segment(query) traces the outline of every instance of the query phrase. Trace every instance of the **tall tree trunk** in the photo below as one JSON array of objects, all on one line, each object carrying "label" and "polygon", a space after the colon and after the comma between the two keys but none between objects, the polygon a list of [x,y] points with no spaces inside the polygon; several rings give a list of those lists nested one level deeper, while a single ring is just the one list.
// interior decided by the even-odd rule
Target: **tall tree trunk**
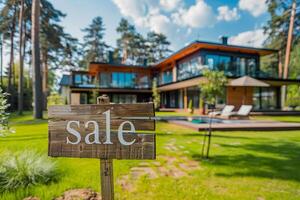
[{"label": "tall tree trunk", "polygon": [[46,51],[42,51],[42,55],[43,71],[42,69],[43,73],[42,87],[43,89],[43,109],[46,110],[47,106],[47,98],[49,93],[48,86],[48,54],[47,49]]},{"label": "tall tree trunk", "polygon": [[20,5],[19,24],[19,36],[20,40],[19,45],[19,58],[20,62],[19,66],[19,70],[18,89],[18,113],[20,116],[23,112],[23,101],[24,101],[23,97],[23,93],[24,83],[23,79],[24,73],[23,75],[24,63],[24,53],[23,48],[25,40],[25,36],[23,23],[24,19],[24,0],[20,0]]},{"label": "tall tree trunk", "polygon": [[4,35],[3,33],[0,37],[1,37],[0,40],[0,60],[1,58],[0,63],[0,75],[1,75],[0,79],[1,87],[3,87],[3,51],[4,39]]},{"label": "tall tree trunk", "polygon": [[12,78],[14,67],[14,38],[16,26],[16,9],[15,7],[14,12],[13,21],[11,26],[10,37],[10,59],[8,73],[8,84],[7,91],[10,95],[8,97],[8,102],[11,104],[10,109],[13,109],[14,107],[13,100],[14,100],[13,96],[12,83]]},{"label": "tall tree trunk", "polygon": [[[290,20],[288,32],[288,35],[286,48],[284,65],[283,78],[286,79],[288,78],[289,68],[290,59],[290,55],[292,43],[293,31],[295,20],[296,5],[296,1],[294,0],[292,4],[292,6]],[[287,94],[287,87],[288,86],[284,85],[282,87],[282,96],[281,101],[282,107],[284,107],[286,102]]]},{"label": "tall tree trunk", "polygon": [[39,19],[40,13],[40,0],[33,0],[32,5],[32,54],[33,74],[33,87],[34,107],[34,118],[37,119],[42,119],[43,115],[43,103],[42,84],[42,79],[40,63],[40,52],[39,33],[40,29],[39,25],[40,21]]}]

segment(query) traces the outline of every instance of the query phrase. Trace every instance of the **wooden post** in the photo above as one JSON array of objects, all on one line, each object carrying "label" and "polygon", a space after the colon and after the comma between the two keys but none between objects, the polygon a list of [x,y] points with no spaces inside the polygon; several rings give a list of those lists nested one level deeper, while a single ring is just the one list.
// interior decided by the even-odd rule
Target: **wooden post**
[{"label": "wooden post", "polygon": [[182,89],[184,90],[184,109],[187,110],[188,108],[188,104],[187,106],[188,102],[187,93],[187,88]]},{"label": "wooden post", "polygon": [[[113,173],[113,160],[111,159],[100,159],[100,170],[101,188],[101,192],[102,200],[113,200],[114,198],[114,192]],[[103,95],[97,98],[97,104],[109,104],[110,102],[109,98],[107,95]]]}]

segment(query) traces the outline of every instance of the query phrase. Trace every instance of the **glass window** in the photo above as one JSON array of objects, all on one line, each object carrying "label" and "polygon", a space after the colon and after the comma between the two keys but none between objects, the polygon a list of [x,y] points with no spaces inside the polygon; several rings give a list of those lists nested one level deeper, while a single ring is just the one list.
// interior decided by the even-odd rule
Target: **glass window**
[{"label": "glass window", "polygon": [[173,81],[173,73],[172,69],[164,71],[162,73],[162,79],[160,83],[161,84],[165,84],[169,83]]},{"label": "glass window", "polygon": [[119,73],[118,86],[118,87],[123,88],[124,88],[125,84],[125,73],[121,73],[123,72]]},{"label": "glass window", "polygon": [[100,76],[100,86],[104,88],[112,87],[115,88],[149,88],[149,81],[150,83],[149,77],[150,76],[141,74],[137,80],[138,73],[122,72],[113,72],[111,73],[101,73]]},{"label": "glass window", "polygon": [[112,98],[112,102],[115,103],[136,103],[137,101],[137,95],[125,94],[113,94]]},{"label": "glass window", "polygon": [[100,87],[107,88],[111,87],[111,74],[109,73],[100,73]]},{"label": "glass window", "polygon": [[149,83],[149,77],[147,75],[143,75],[145,76],[140,77],[139,82],[138,84],[139,88],[149,88],[150,84]]},{"label": "glass window", "polygon": [[112,75],[112,87],[118,87],[119,73],[115,72],[113,72]]},{"label": "glass window", "polygon": [[254,108],[257,109],[269,110],[276,109],[278,106],[278,92],[276,87],[267,87],[265,88],[256,88],[254,89],[253,100]]},{"label": "glass window", "polygon": [[209,69],[217,70],[221,70],[227,72],[228,72],[230,64],[231,64],[231,58],[230,56],[218,55],[209,54],[207,55],[206,56],[206,63]]},{"label": "glass window", "polygon": [[193,108],[199,108],[199,101],[200,95],[200,91],[199,87],[190,87],[186,89],[188,90],[187,91],[188,105],[191,100],[192,103]]},{"label": "glass window", "polygon": [[256,59],[252,58],[248,59],[247,60],[247,65],[248,71],[248,75],[252,76],[256,76],[257,73],[255,72],[257,72]]},{"label": "glass window", "polygon": [[124,86],[127,88],[133,87],[133,82],[132,75],[134,74],[130,73],[126,73],[125,76],[125,81]]},{"label": "glass window", "polygon": [[75,81],[74,79],[75,84],[81,84],[82,80],[81,79],[81,75],[79,74],[75,74]]},{"label": "glass window", "polygon": [[77,86],[84,87],[95,87],[94,78],[94,76],[86,74],[75,74],[74,80],[74,84]]},{"label": "glass window", "polygon": [[80,104],[87,104],[88,102],[88,98],[86,93],[80,93]]},{"label": "glass window", "polygon": [[186,61],[184,61],[178,64],[177,69],[177,78],[178,80],[182,80],[198,76],[199,75],[200,75],[202,70],[208,66],[206,66],[202,65],[201,58],[202,57],[199,56],[192,58]]}]

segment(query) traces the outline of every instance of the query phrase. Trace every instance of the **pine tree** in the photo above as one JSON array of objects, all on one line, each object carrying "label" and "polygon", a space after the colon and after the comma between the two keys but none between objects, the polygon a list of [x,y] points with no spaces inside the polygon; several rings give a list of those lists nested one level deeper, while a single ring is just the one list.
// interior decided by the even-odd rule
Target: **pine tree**
[{"label": "pine tree", "polygon": [[148,55],[148,59],[149,63],[153,64],[166,57],[170,51],[169,47],[170,43],[165,35],[164,35],[160,33],[150,32],[147,34],[148,52],[147,50]]},{"label": "pine tree", "polygon": [[38,119],[42,119],[43,117],[43,111],[42,80],[40,62],[40,46],[39,35],[40,27],[39,29],[40,23],[40,0],[33,0],[32,7],[32,38],[31,36],[32,42],[32,54],[33,74],[33,85],[34,105],[34,118]]},{"label": "pine tree", "polygon": [[11,94],[8,98],[9,103],[12,104],[14,99],[11,95],[12,95],[14,91],[13,84],[13,72],[14,62],[15,36],[17,29],[17,19],[18,7],[17,0],[5,0],[4,5],[1,10],[0,14],[1,18],[0,25],[0,30],[4,35],[4,39],[9,38],[10,50],[10,57],[8,69],[8,80],[7,91],[10,95]]},{"label": "pine tree", "polygon": [[19,63],[19,72],[18,91],[18,114],[20,114],[20,116],[23,112],[23,97],[24,81],[23,79],[24,75],[23,70],[24,72],[24,49],[25,41],[24,22],[24,0],[20,0],[19,19]]},{"label": "pine tree", "polygon": [[[265,31],[268,35],[267,42],[266,40],[266,45],[271,48],[280,49],[282,57],[280,58],[282,63],[284,63],[285,56],[286,50],[288,33],[291,14],[291,10],[292,4],[295,0],[288,0],[284,1],[278,0],[268,0],[267,2],[268,6],[268,10],[271,17],[268,21],[266,26],[264,27]],[[296,47],[300,45],[300,12],[299,7],[300,9],[300,2],[297,2],[297,6],[296,10],[295,17],[292,41],[292,55],[289,69],[290,73],[288,74],[295,74],[297,69],[297,65],[293,65],[293,60],[297,59],[293,55],[293,51],[297,49]]]},{"label": "pine tree", "polygon": [[102,18],[99,16],[92,20],[92,22],[87,28],[83,29],[84,34],[85,32],[83,48],[84,48],[84,60],[87,65],[91,62],[93,61],[98,62],[104,62],[108,60],[105,56],[105,52],[108,47],[108,46],[104,41],[104,32],[105,30]]},{"label": "pine tree", "polygon": [[135,44],[136,32],[135,27],[129,23],[126,19],[122,18],[116,30],[120,34],[120,38],[118,39],[117,40],[117,48],[120,53],[122,58],[122,62],[125,63],[129,61],[129,62],[133,63],[135,58],[134,53]]}]

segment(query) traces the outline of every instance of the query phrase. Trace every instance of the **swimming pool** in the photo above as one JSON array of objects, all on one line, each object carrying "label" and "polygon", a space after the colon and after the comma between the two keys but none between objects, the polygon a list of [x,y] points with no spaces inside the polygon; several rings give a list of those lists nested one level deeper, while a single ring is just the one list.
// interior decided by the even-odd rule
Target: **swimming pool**
[{"label": "swimming pool", "polygon": [[[189,122],[195,124],[208,124],[210,120],[210,118],[209,117],[199,116],[188,117],[180,116],[167,116],[169,117],[163,116],[165,117],[156,117],[156,120],[161,121],[171,121],[175,120],[178,121],[182,121]],[[251,123],[251,120],[233,120],[225,119],[213,118],[211,119],[213,124],[232,124],[247,123]]]}]

